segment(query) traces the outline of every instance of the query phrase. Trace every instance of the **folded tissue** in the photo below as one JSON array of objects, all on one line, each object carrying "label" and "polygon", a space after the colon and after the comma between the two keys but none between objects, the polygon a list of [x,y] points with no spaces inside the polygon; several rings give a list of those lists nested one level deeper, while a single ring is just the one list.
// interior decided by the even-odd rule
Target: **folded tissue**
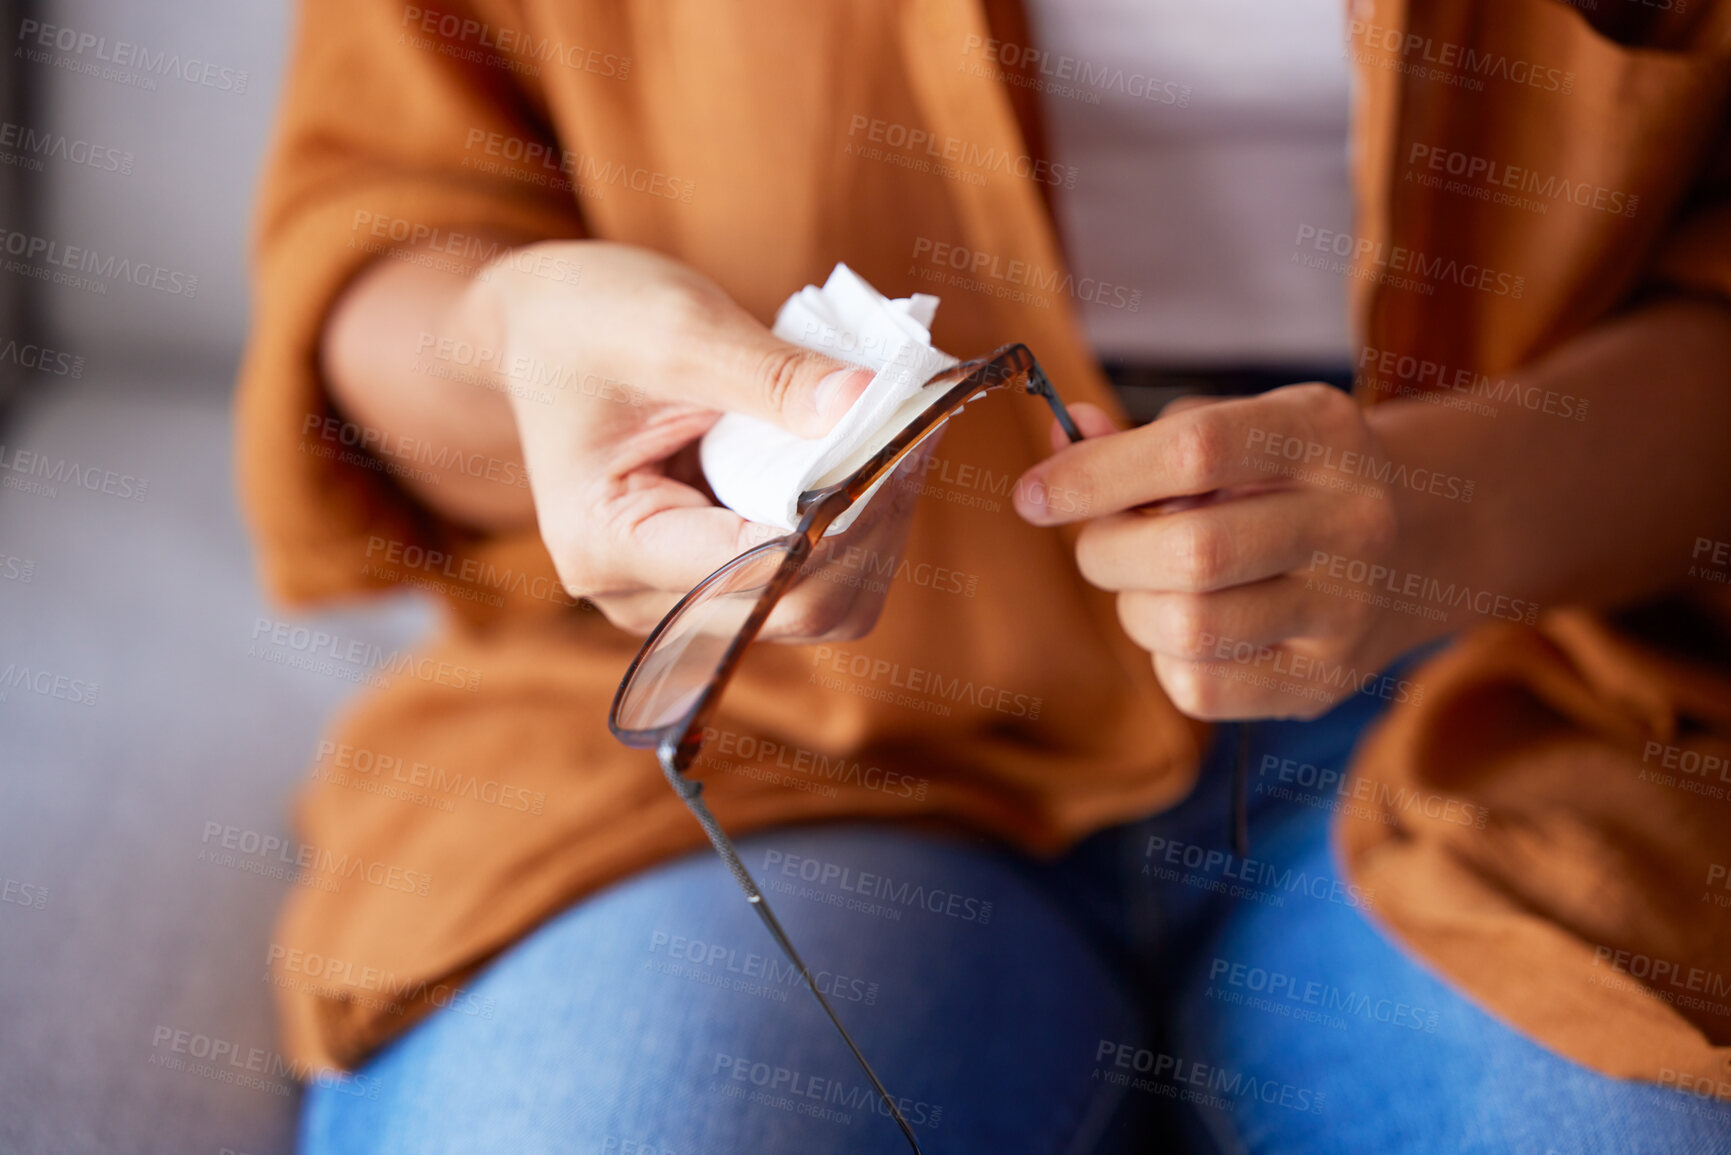
[{"label": "folded tissue", "polygon": [[[822,288],[807,285],[779,309],[772,331],[782,339],[876,372],[872,382],[827,436],[803,439],[764,421],[740,414],[726,414],[704,435],[699,451],[704,475],[719,502],[751,521],[790,530],[797,526],[799,495],[844,479],[886,443],[947,386],[923,387],[932,376],[958,363],[958,359],[932,346],[929,331],[939,299],[925,294],[888,300],[844,264],[837,265]],[[839,533],[855,520],[881,484],[881,480],[830,525],[827,534]]]}]

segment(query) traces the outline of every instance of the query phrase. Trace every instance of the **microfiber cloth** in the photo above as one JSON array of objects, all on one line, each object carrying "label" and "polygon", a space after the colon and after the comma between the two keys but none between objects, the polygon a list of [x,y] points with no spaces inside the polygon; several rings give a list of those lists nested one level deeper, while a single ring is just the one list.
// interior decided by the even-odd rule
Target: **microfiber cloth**
[{"label": "microfiber cloth", "polygon": [[[890,301],[845,265],[838,263],[822,288],[807,285],[779,309],[772,331],[782,339],[876,372],[874,380],[825,437],[803,439],[764,421],[740,414],[726,414],[704,435],[699,451],[704,475],[719,502],[749,520],[790,530],[798,524],[798,496],[845,478],[885,444],[943,390],[941,386],[928,390],[923,385],[934,375],[958,363],[958,359],[932,346],[929,331],[939,299],[926,293]],[[882,484],[881,480],[829,526],[828,534],[838,533],[853,522]]]}]

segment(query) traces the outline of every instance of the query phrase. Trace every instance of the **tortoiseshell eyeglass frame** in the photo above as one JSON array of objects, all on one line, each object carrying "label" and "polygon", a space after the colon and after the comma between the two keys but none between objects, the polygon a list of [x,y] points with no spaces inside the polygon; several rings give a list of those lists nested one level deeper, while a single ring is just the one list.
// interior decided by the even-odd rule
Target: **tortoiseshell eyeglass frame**
[{"label": "tortoiseshell eyeglass frame", "polygon": [[[762,544],[734,559],[687,594],[650,633],[620,684],[608,721],[615,737],[628,746],[654,748],[667,781],[689,808],[769,932],[840,1035],[916,1155],[922,1151],[910,1125],[820,989],[734,847],[702,798],[703,784],[686,775],[701,750],[704,732],[748,646],[757,638],[777,603],[792,587],[830,525],[891,472],[927,436],[969,402],[991,390],[1019,383],[1025,392],[1044,399],[1072,443],[1083,439],[1080,431],[1030,350],[1019,342],[1001,347],[989,356],[961,363],[935,375],[924,385],[928,390],[952,382],[922,411],[846,479],[799,496],[800,523],[792,533]],[[680,715],[647,729],[622,725],[627,695],[636,677],[675,622],[725,575],[748,559],[771,550],[786,553],[725,650],[707,684]],[[1234,845],[1243,851],[1245,748],[1241,742],[1235,798]]]}]

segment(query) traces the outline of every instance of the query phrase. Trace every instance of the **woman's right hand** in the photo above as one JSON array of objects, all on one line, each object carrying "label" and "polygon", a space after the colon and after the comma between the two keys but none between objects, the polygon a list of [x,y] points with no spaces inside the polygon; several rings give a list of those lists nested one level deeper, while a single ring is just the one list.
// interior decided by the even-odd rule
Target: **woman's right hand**
[{"label": "woman's right hand", "polygon": [[[500,352],[496,365],[556,369],[562,386],[548,391],[509,391],[541,535],[567,591],[594,603],[616,626],[646,633],[683,594],[730,559],[780,532],[745,520],[712,500],[697,463],[696,443],[723,412],[746,413],[808,438],[826,434],[870,382],[872,373],[780,340],[703,275],[677,261],[644,249],[603,241],[557,241],[517,248],[484,267],[456,301],[450,317],[456,336]],[[856,636],[871,628],[883,601],[862,583],[804,581],[772,621],[766,636]],[[889,485],[850,529],[825,545],[859,545],[879,560],[900,555],[913,499],[906,487]],[[574,268],[579,276],[551,277],[544,270]]]}]

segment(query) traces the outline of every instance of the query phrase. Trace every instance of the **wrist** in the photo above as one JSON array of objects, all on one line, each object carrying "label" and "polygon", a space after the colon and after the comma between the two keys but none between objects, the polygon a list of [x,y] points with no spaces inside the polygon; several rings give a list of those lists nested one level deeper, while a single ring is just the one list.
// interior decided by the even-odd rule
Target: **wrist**
[{"label": "wrist", "polygon": [[1396,528],[1386,565],[1389,573],[1375,593],[1385,600],[1367,648],[1376,662],[1383,666],[1408,651],[1459,630],[1481,618],[1475,609],[1480,577],[1473,562],[1482,556],[1480,531],[1484,506],[1474,500],[1477,487],[1454,483],[1448,463],[1437,459],[1426,420],[1437,408],[1413,401],[1392,401],[1372,406],[1365,419],[1378,438],[1397,478],[1445,478],[1445,485],[1385,484],[1382,498],[1390,503]]}]

